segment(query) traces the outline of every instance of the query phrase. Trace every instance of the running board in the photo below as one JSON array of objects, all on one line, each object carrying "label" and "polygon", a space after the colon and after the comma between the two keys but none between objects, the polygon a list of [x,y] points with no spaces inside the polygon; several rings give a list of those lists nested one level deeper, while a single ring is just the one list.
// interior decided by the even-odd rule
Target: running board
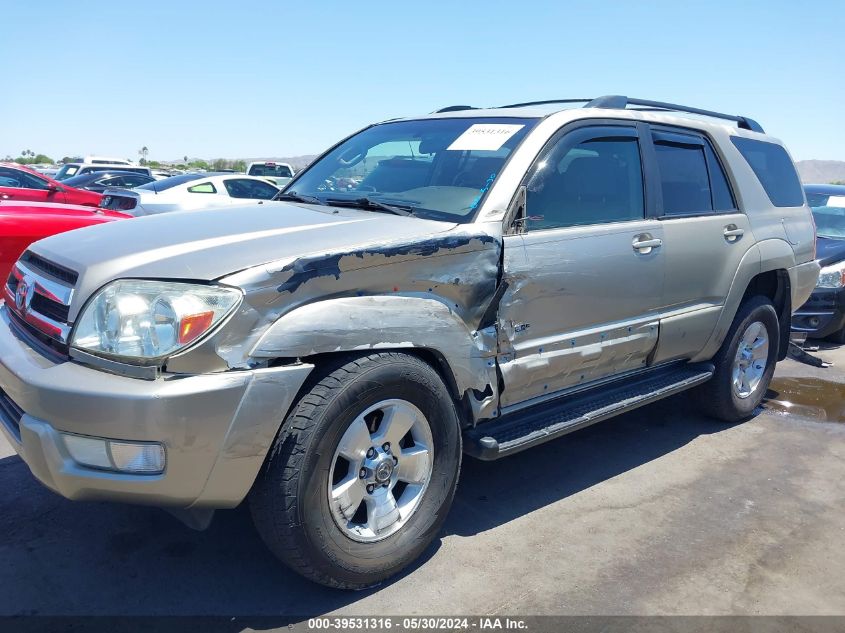
[{"label": "running board", "polygon": [[598,422],[675,394],[705,382],[711,378],[715,368],[711,363],[677,365],[653,370],[639,375],[546,402],[492,421],[486,422],[464,433],[464,452],[486,462],[513,454]]}]

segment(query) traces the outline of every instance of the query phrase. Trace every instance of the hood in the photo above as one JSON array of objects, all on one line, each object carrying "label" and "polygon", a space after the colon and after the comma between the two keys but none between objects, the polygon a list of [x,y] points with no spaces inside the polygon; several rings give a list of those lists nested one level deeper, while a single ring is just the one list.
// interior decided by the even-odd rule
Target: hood
[{"label": "hood", "polygon": [[817,239],[817,258],[821,266],[827,266],[845,260],[845,239],[840,239],[828,238],[819,236]]},{"label": "hood", "polygon": [[132,217],[125,214],[89,206],[58,203],[34,202],[6,202],[0,201],[0,215],[31,216],[65,218],[95,218],[99,217],[112,218],[127,218]]},{"label": "hood", "polygon": [[79,273],[77,296],[85,298],[107,282],[119,278],[155,278],[210,281],[260,264],[330,251],[408,239],[438,233],[453,228],[454,224],[372,212],[279,202],[268,202],[254,205],[168,213],[100,225],[50,237],[35,243],[29,249],[47,259]]}]

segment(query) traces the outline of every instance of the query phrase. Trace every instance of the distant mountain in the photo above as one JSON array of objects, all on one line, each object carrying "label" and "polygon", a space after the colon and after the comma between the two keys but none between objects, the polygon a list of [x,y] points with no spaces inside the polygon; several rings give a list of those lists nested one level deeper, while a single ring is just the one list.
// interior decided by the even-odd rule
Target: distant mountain
[{"label": "distant mountain", "polygon": [[845,161],[823,160],[805,160],[796,162],[796,166],[803,183],[814,183],[821,184],[830,183],[836,181],[845,182]]}]

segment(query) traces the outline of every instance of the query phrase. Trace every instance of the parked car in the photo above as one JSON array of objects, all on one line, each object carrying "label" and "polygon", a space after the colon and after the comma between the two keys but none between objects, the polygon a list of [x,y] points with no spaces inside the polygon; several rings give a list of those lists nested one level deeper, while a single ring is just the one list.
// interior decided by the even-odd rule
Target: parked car
[{"label": "parked car", "polygon": [[13,265],[30,244],[45,237],[83,227],[131,217],[121,213],[110,211],[104,211],[88,206],[47,203],[1,201],[0,206],[0,279],[7,279]]},{"label": "parked car", "polygon": [[86,164],[124,165],[132,166],[136,164],[131,161],[113,157],[90,155],[88,155],[83,158],[82,162]]},{"label": "parked car", "polygon": [[[787,150],[749,118],[612,95],[591,101],[583,108],[548,102],[489,109],[450,108],[438,114],[374,124],[334,146],[293,179],[277,203],[168,214],[83,229],[34,243],[15,267],[0,315],[0,427],[39,481],[66,497],[148,503],[168,507],[196,528],[206,526],[215,510],[248,503],[258,531],[271,550],[301,575],[336,588],[368,587],[398,572],[421,554],[442,527],[456,490],[462,451],[484,460],[500,458],[689,388],[689,406],[731,423],[753,415],[787,346],[792,308],[803,304],[818,281],[811,213]],[[355,190],[327,191],[324,185],[354,171],[362,177]],[[37,318],[54,314],[55,328],[41,328]]]},{"label": "parked car", "polygon": [[153,176],[133,172],[107,171],[101,172],[97,171],[71,177],[61,182],[66,186],[71,186],[77,188],[101,193],[109,188],[132,188],[147,184],[156,180]]},{"label": "parked car", "polygon": [[149,176],[152,175],[149,167],[140,166],[117,163],[112,164],[104,163],[65,163],[59,170],[56,175],[57,181],[62,181],[72,177],[97,172],[126,172],[142,174]]},{"label": "parked car", "polygon": [[129,191],[110,189],[105,190],[101,207],[126,212],[136,216],[150,215],[174,211],[189,210],[230,205],[243,205],[245,200],[270,200],[279,194],[280,190],[263,179],[242,175],[223,173],[190,173],[151,182]]},{"label": "parked car", "polygon": [[817,256],[821,269],[817,286],[805,304],[795,313],[792,323],[793,330],[806,333],[813,338],[827,338],[839,344],[845,344],[845,185],[805,185],[805,190],[808,202],[812,209],[817,231]]},{"label": "parked car", "polygon": [[86,205],[95,207],[99,205],[101,197],[98,193],[79,189],[62,183],[46,175],[15,163],[0,163],[0,200],[8,200],[16,202],[30,201]]},{"label": "parked car", "polygon": [[248,166],[246,174],[251,176],[262,177],[281,187],[289,183],[294,175],[294,171],[291,165],[284,163],[279,163],[268,161],[266,162],[251,162]]}]

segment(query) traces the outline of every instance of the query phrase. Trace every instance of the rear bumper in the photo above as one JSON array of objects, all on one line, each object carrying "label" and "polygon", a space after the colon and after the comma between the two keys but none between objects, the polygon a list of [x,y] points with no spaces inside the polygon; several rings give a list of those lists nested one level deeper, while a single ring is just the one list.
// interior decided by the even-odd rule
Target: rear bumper
[{"label": "rear bumper", "polygon": [[823,338],[845,328],[845,288],[835,289],[828,289],[816,288],[808,299],[795,313],[792,320],[792,330],[805,333],[810,337],[817,338]]},{"label": "rear bumper", "polygon": [[[37,478],[49,488],[70,499],[97,499],[183,508],[223,508],[236,506],[248,493],[284,417],[312,366],[304,365],[193,376],[167,376],[153,382],[109,374],[71,362],[53,363],[25,345],[10,329],[5,307],[0,308],[0,429]],[[118,440],[163,443],[167,461],[164,473],[157,475],[126,474],[80,466],[71,458],[64,443],[62,432]]]}]

